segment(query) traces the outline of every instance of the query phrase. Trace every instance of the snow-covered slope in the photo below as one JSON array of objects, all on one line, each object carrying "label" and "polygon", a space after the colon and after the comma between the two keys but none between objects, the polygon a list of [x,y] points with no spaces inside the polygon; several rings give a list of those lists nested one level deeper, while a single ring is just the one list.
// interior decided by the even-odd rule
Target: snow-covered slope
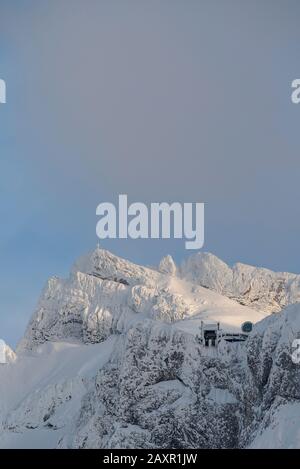
[{"label": "snow-covered slope", "polygon": [[181,276],[189,281],[206,287],[234,299],[242,304],[250,306],[253,308],[267,312],[277,312],[286,306],[300,301],[300,275],[283,272],[276,272],[263,268],[259,268],[239,263],[235,264],[232,268],[215,256],[209,253],[198,252],[189,257],[180,267],[180,272]]},{"label": "snow-covered slope", "polygon": [[[299,368],[290,359],[292,339],[300,337],[300,305],[291,306],[281,313],[269,316],[266,312],[245,306],[215,291],[217,285],[225,282],[224,275],[211,268],[209,259],[202,273],[206,270],[214,280],[214,288],[210,289],[200,286],[199,277],[191,278],[194,269],[181,270],[179,277],[173,260],[167,256],[157,270],[135,265],[100,248],[75,263],[68,279],[51,278],[45,288],[19,347],[16,361],[0,368],[0,447],[69,447],[142,448],[253,447],[271,446],[282,447],[300,447],[299,429],[294,421],[295,433],[288,440],[281,437],[290,415],[299,416]],[[201,346],[196,338],[201,321],[220,321],[222,330],[237,332],[245,320],[257,323],[245,344],[221,341],[218,348]],[[214,258],[216,264],[222,262]]]}]

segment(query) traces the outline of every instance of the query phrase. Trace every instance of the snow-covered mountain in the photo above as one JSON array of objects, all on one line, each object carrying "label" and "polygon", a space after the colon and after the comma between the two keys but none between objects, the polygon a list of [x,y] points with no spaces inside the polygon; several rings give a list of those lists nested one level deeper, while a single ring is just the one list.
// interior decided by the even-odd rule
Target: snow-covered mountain
[{"label": "snow-covered mountain", "polygon": [[[284,303],[293,303],[296,298],[296,278],[290,274],[274,274],[266,270],[242,266],[231,269],[211,254],[195,255],[178,268],[170,256],[163,259],[157,270],[136,265],[101,249],[96,250],[75,264],[68,279],[53,278],[48,281],[23,338],[18,347],[16,360],[0,367],[0,447],[120,448],[283,447],[300,447],[300,368],[291,359],[293,339],[300,337],[300,305],[291,305],[279,314],[269,314],[274,301],[274,290],[270,278],[286,279]],[[230,343],[222,339],[217,347],[206,347],[199,343],[201,321],[219,323],[222,330],[229,333],[241,333],[241,324],[248,320],[257,324],[245,342]],[[242,288],[248,281],[261,297],[258,301],[252,301],[252,290],[246,295]],[[241,298],[246,302],[253,307],[241,305]]]}]

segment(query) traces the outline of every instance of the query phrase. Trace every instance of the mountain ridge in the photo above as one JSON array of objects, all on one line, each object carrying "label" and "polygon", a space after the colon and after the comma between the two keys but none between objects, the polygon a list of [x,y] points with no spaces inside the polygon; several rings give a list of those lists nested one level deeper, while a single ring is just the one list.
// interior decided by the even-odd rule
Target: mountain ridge
[{"label": "mountain ridge", "polygon": [[[152,268],[144,267],[123,259],[103,249],[98,249],[76,261],[68,279],[50,278],[41,296],[37,309],[30,322],[24,337],[17,349],[19,351],[29,346],[31,342],[41,343],[45,341],[70,338],[85,342],[98,342],[108,336],[112,331],[122,333],[133,321],[140,320],[140,316],[154,318],[164,322],[171,323],[199,315],[203,318],[208,316],[216,320],[222,319],[227,310],[227,321],[235,330],[238,326],[230,311],[235,313],[236,317],[256,321],[263,318],[266,314],[260,311],[247,309],[247,306],[240,305],[216,291],[189,283],[183,276],[175,275],[175,264],[169,256],[167,266],[164,261],[164,273]],[[166,273],[171,267],[171,274]]]}]

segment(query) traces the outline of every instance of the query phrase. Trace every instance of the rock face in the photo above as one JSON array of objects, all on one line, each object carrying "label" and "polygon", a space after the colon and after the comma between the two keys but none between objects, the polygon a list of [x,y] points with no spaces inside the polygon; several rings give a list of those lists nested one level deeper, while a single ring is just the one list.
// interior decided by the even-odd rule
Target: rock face
[{"label": "rock face", "polygon": [[[180,274],[184,279],[176,277],[174,270],[168,271],[169,261],[163,263],[162,272],[138,266],[99,249],[76,263],[69,278],[65,280],[51,279],[42,294],[36,311],[18,348],[18,359],[13,363],[0,369],[0,447],[119,448],[232,448],[255,447],[300,447],[299,425],[300,419],[300,364],[294,363],[291,357],[294,340],[300,337],[300,305],[294,304],[277,314],[263,314],[199,285],[199,277],[195,276],[196,285],[186,279],[195,274],[195,268],[181,268]],[[218,348],[201,346],[196,338],[201,320],[221,320],[221,327],[235,328],[247,318],[257,323],[245,343],[231,343],[221,340]],[[205,256],[201,268],[201,279],[223,288],[230,286],[230,268],[217,259]]]},{"label": "rock face", "polygon": [[300,275],[283,272],[276,272],[263,268],[259,268],[239,263],[235,264],[232,269],[226,264],[215,256],[209,253],[198,252],[187,259],[182,265],[180,269],[180,273],[183,278],[213,290],[234,299],[242,304],[247,305],[258,310],[269,312],[278,312],[286,306],[300,301]]}]

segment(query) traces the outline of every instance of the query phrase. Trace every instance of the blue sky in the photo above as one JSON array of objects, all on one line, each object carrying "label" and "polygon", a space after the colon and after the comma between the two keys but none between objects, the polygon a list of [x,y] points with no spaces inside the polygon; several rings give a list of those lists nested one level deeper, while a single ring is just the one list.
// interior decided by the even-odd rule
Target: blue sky
[{"label": "blue sky", "polygon": [[[291,104],[291,80],[300,77],[300,5],[298,1],[171,1],[15,0],[11,2],[0,0],[0,75],[7,83],[7,104],[0,106],[0,210],[2,222],[0,237],[0,336],[14,345],[21,336],[47,278],[52,275],[66,275],[75,258],[95,246],[96,206],[102,201],[116,201],[119,193],[127,193],[130,201],[150,202],[161,201],[206,202],[206,237],[204,249],[214,253],[230,263],[239,261],[280,270],[300,272],[298,242],[300,230],[299,135],[300,106]],[[103,241],[102,246],[139,263],[156,264],[164,254],[171,253],[178,262],[188,254],[182,241],[135,241]]]}]

